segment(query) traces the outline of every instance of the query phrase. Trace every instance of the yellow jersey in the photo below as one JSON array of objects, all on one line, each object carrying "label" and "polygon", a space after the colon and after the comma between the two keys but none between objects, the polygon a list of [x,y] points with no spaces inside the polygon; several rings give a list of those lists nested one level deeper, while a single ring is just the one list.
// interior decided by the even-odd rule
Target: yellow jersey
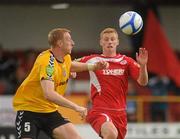
[{"label": "yellow jersey", "polygon": [[47,113],[57,110],[58,105],[55,104],[45,99],[43,91],[40,82],[42,80],[52,80],[54,83],[55,91],[62,95],[64,95],[69,77],[71,64],[71,56],[67,54],[64,58],[64,62],[58,62],[55,58],[50,50],[46,50],[41,53],[37,58],[30,73],[17,90],[17,91],[13,99],[13,104],[14,108],[16,111],[21,110],[25,110],[34,112]]}]

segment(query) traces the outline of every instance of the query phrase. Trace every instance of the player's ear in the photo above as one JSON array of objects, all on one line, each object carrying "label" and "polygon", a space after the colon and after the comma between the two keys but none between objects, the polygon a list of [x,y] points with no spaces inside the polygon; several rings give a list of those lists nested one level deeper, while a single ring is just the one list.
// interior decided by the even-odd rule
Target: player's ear
[{"label": "player's ear", "polygon": [[117,41],[117,45],[119,46],[119,38]]},{"label": "player's ear", "polygon": [[60,46],[60,48],[63,44],[62,40],[58,40],[57,42],[57,46]]}]

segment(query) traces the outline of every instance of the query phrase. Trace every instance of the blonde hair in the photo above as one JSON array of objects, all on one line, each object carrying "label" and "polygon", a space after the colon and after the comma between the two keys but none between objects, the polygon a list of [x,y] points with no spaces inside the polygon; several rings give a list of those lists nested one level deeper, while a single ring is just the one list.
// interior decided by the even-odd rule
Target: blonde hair
[{"label": "blonde hair", "polygon": [[100,34],[100,40],[102,38],[103,34],[108,33],[115,33],[117,36],[118,38],[118,34],[116,30],[117,29],[112,28],[108,27],[110,28],[105,28]]},{"label": "blonde hair", "polygon": [[64,36],[64,33],[68,32],[69,34],[71,31],[65,28],[56,28],[52,30],[51,30],[48,35],[48,42],[50,46],[55,47],[58,40],[63,40]]}]

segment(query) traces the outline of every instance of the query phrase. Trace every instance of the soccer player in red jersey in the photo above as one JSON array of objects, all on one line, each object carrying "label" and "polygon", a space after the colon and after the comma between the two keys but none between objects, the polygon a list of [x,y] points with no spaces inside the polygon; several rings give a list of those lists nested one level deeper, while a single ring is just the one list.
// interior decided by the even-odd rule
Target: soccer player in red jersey
[{"label": "soccer player in red jersey", "polygon": [[126,104],[126,97],[128,86],[128,78],[130,77],[138,82],[140,85],[145,86],[148,82],[147,64],[148,58],[148,51],[144,48],[140,48],[138,53],[136,53],[136,61],[129,57],[125,55],[119,54],[116,49],[119,44],[118,34],[116,30],[112,28],[106,28],[101,32],[100,37],[100,45],[102,48],[102,54],[96,54],[88,56],[83,57],[77,60],[86,63],[92,64],[98,61],[106,61],[109,63],[109,67],[106,69],[94,71],[90,71],[91,98],[92,102],[92,107],[89,111],[87,116],[87,120],[91,125],[96,132],[104,139],[124,139],[126,134],[127,128]]}]

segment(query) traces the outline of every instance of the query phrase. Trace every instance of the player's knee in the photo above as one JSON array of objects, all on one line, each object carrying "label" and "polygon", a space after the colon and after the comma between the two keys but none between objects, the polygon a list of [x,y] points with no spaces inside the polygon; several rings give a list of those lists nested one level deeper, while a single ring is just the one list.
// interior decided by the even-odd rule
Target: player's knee
[{"label": "player's knee", "polygon": [[104,139],[117,139],[118,135],[118,132],[115,126],[110,122],[107,122],[103,124],[101,130],[101,135],[103,138]]},{"label": "player's knee", "polygon": [[117,132],[111,130],[107,132],[104,132],[102,135],[103,139],[117,139],[118,135]]},{"label": "player's knee", "polygon": [[82,139],[82,137],[78,134],[72,136],[69,138],[74,139]]},{"label": "player's knee", "polygon": [[63,135],[58,135],[54,136],[56,135],[52,136],[56,139],[59,139],[63,137],[65,139],[82,139],[82,137],[80,135],[76,134],[69,134],[65,135],[61,136]]},{"label": "player's knee", "polygon": [[79,135],[70,135],[66,138],[69,139],[81,139],[83,138]]},{"label": "player's knee", "polygon": [[116,134],[110,133],[111,134],[107,134],[103,136],[103,139],[117,139],[118,136]]},{"label": "player's knee", "polygon": [[[78,136],[74,139],[82,139],[82,137]],[[73,139],[75,138],[73,137],[72,137]]]}]

